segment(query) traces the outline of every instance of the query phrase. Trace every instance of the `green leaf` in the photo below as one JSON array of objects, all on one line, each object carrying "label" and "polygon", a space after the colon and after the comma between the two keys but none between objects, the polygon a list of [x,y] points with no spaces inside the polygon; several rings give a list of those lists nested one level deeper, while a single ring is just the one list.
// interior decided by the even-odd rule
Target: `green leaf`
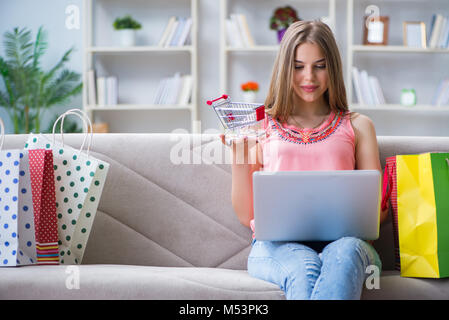
[{"label": "green leaf", "polygon": [[24,67],[30,62],[33,57],[32,45],[31,40],[31,31],[27,31],[25,28],[20,30],[18,28],[14,28],[13,32],[5,32],[4,36],[5,38],[4,43],[6,55],[9,59],[7,61],[16,67]]},{"label": "green leaf", "polygon": [[34,43],[33,66],[36,69],[39,65],[39,59],[43,56],[45,52],[48,47],[48,44],[46,40],[47,38],[47,33],[43,30],[43,26],[41,26],[38,31],[35,42]]},{"label": "green leaf", "polygon": [[71,49],[67,50],[62,57],[58,62],[50,71],[45,74],[42,80],[43,80],[43,84],[52,79],[55,74],[63,67],[65,63],[69,61],[70,55],[72,53],[73,49],[72,47]]}]

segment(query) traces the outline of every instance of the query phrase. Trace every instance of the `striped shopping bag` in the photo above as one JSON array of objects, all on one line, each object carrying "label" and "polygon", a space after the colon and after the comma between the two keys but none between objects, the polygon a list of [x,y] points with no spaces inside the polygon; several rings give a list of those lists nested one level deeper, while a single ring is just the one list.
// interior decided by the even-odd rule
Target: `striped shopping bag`
[{"label": "striped shopping bag", "polygon": [[38,264],[59,264],[58,243],[58,224],[56,214],[56,207],[55,188],[53,164],[53,155],[51,150],[38,149],[28,150],[30,166],[31,187],[32,191],[36,242],[37,258]]},{"label": "striped shopping bag", "polygon": [[389,203],[391,207],[393,230],[394,247],[395,261],[395,270],[400,271],[400,261],[399,246],[398,227],[397,204],[397,185],[396,162],[396,156],[386,157],[386,163],[383,175],[383,184],[382,207],[382,212],[388,208]]}]

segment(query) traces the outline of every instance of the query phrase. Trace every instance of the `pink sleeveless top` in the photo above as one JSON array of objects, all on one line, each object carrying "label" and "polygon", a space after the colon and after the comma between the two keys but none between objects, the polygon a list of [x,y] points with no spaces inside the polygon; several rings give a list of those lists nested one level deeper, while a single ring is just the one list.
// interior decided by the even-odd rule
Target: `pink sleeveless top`
[{"label": "pink sleeveless top", "polygon": [[[350,112],[344,113],[331,111],[329,117],[318,127],[314,129],[302,129],[293,125],[283,124],[266,114],[262,127],[266,130],[266,138],[260,141],[263,153],[263,171],[283,171],[328,170],[355,170],[355,134],[350,119]],[[251,228],[254,232],[254,221],[251,219]]]}]

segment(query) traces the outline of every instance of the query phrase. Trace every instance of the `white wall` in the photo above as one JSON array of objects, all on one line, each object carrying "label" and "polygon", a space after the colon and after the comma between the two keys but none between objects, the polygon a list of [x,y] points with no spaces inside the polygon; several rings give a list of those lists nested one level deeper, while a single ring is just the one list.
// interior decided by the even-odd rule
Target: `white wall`
[{"label": "white wall", "polygon": [[[445,77],[449,77],[449,54],[421,54],[357,53],[354,57],[354,64],[379,77],[387,99],[392,103],[398,103],[401,89],[410,87],[417,89],[418,103],[429,103],[439,81]],[[82,55],[82,30],[67,30],[63,24],[66,18],[65,9],[70,3],[82,7],[81,0],[47,0],[43,1],[18,0],[8,2],[2,1],[0,5],[0,33],[15,26],[28,26],[35,31],[42,23],[49,32],[48,65],[73,44],[79,51],[72,56],[70,67],[81,73]],[[144,102],[151,97],[160,78],[172,75],[175,70],[189,72],[189,59],[187,55],[150,54],[126,56],[103,56],[98,59],[104,73],[118,74],[120,99],[124,101]],[[97,0],[96,21],[96,45],[112,45],[116,42],[111,25],[116,16],[129,13],[143,24],[143,30],[139,31],[139,44],[150,45],[157,43],[169,17],[173,15],[187,16],[190,0]],[[219,91],[219,0],[199,0],[199,114],[202,130],[218,127],[215,114],[204,101],[223,94]],[[445,0],[387,0],[355,0],[355,42],[360,44],[363,9],[370,4],[380,5],[381,13],[390,16],[390,44],[402,44],[402,20],[423,20],[429,28],[432,13],[449,14],[449,1]],[[288,1],[252,0],[229,0],[229,12],[244,13],[247,17],[250,28],[258,44],[276,44],[276,33],[268,28],[269,17],[277,6],[291,4],[297,9],[300,17],[304,19],[312,19],[327,15],[328,0],[298,0]],[[418,111],[403,113],[395,111],[365,112],[374,120],[378,135],[428,135],[449,136],[449,112],[434,113]],[[113,131],[147,132],[169,132],[176,128],[190,128],[189,112],[183,111],[135,111],[127,113],[119,112],[97,113],[96,119],[110,122]],[[274,53],[230,53],[229,93],[234,100],[241,99],[239,84],[251,80],[258,81],[261,87],[257,97],[262,102],[269,83]],[[344,66],[346,66],[346,0],[337,0],[336,25],[336,36]],[[80,98],[71,104],[78,107],[81,102]]]}]

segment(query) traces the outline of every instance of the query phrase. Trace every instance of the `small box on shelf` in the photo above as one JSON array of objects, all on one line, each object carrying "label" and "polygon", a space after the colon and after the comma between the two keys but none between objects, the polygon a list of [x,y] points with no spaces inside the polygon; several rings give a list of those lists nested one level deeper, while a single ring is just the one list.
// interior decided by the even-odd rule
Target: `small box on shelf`
[{"label": "small box on shelf", "polygon": [[[96,123],[93,123],[92,126],[92,132],[95,133],[108,133],[109,131],[109,127],[108,123],[100,122]],[[90,129],[88,130],[89,134],[91,132]]]}]

